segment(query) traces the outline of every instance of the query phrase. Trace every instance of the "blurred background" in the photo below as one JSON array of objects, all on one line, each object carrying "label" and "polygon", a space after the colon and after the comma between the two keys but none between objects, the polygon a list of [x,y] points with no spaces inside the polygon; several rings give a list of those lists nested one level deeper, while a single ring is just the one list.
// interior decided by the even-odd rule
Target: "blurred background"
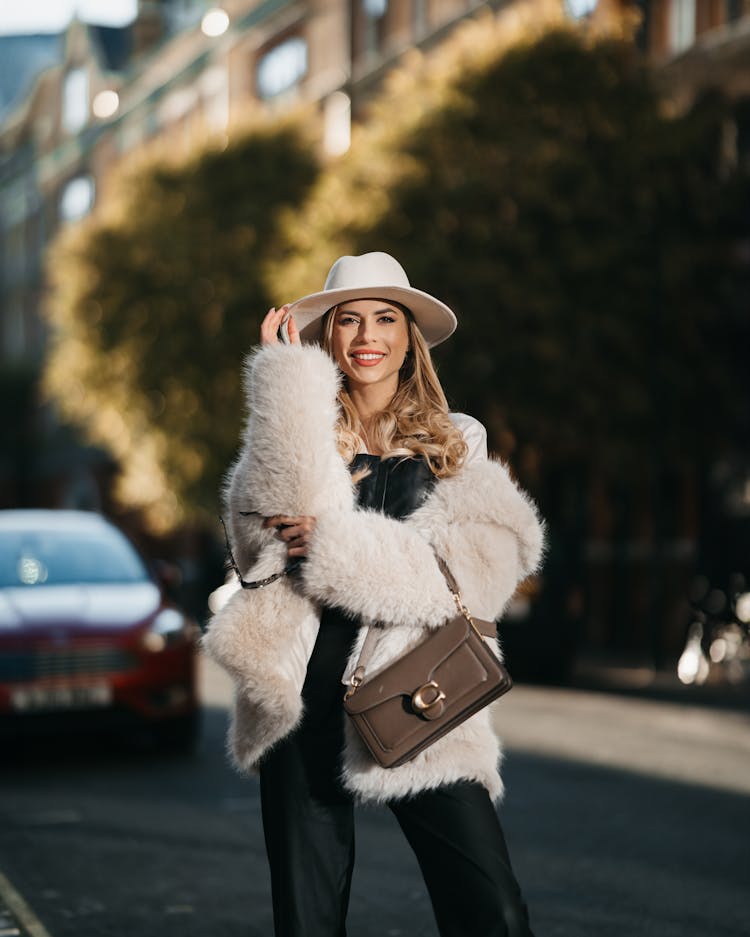
[{"label": "blurred background", "polygon": [[462,327],[436,359],[453,408],[473,413],[488,426],[490,444],[537,499],[550,525],[550,553],[543,573],[519,594],[505,625],[506,646],[520,676],[563,681],[584,667],[629,666],[641,681],[678,667],[684,683],[745,682],[748,670],[746,581],[750,540],[748,309],[750,262],[750,11],[745,0],[527,0],[481,3],[465,0],[233,0],[213,8],[203,0],[60,2],[4,6],[0,23],[0,508],[75,508],[103,512],[128,533],[148,559],[169,562],[174,598],[200,623],[207,617],[206,595],[222,581],[223,544],[216,519],[221,479],[235,452],[242,423],[241,365],[265,309],[317,288],[337,255],[384,248],[401,258],[414,284],[440,295],[457,310]]},{"label": "blurred background", "polygon": [[[266,310],[319,288],[338,255],[384,249],[400,259],[414,284],[455,308],[461,327],[435,357],[451,406],[484,422],[491,446],[538,502],[549,526],[549,553],[542,573],[522,586],[500,627],[516,688],[496,711],[509,750],[504,821],[540,934],[732,937],[746,932],[750,641],[750,0],[221,0],[28,0],[0,3],[0,739],[0,933],[49,936],[27,905],[32,904],[56,937],[134,932],[142,935],[269,934],[271,914],[255,784],[227,769],[223,749],[231,686],[195,650],[209,595],[225,579],[219,491],[244,425],[241,367]],[[415,864],[387,815],[365,812],[351,923],[365,937],[432,934],[430,911]],[[125,726],[136,746],[120,750]]]}]

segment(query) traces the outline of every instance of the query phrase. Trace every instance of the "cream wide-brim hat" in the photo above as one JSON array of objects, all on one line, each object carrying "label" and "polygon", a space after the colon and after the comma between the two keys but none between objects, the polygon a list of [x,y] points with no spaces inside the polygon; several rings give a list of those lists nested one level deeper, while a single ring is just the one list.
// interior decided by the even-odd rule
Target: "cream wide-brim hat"
[{"label": "cream wide-brim hat", "polygon": [[398,303],[409,309],[428,346],[433,347],[448,338],[457,327],[457,319],[450,308],[429,294],[412,287],[402,266],[389,253],[371,252],[357,256],[343,256],[336,260],[328,273],[323,291],[308,295],[291,304],[288,312],[293,316],[303,342],[319,342],[322,338],[322,318],[329,309],[347,301],[362,299],[379,299]]}]

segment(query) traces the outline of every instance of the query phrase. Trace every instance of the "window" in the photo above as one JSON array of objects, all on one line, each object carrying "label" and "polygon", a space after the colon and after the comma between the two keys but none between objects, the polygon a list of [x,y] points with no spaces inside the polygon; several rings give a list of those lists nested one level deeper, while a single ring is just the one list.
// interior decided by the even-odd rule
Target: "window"
[{"label": "window", "polygon": [[379,19],[383,17],[387,11],[388,4],[388,0],[363,0],[363,3],[366,14],[373,19]]},{"label": "window", "polygon": [[62,126],[65,131],[72,134],[79,132],[87,123],[89,116],[89,85],[87,71],[82,68],[77,68],[68,72],[64,79],[62,109]]},{"label": "window", "polygon": [[671,0],[669,22],[669,49],[672,53],[677,54],[689,48],[694,42],[696,31],[696,0]]},{"label": "window", "polygon": [[364,48],[367,53],[377,53],[381,48],[383,41],[383,37],[386,15],[388,11],[388,0],[361,0],[364,13]]},{"label": "window", "polygon": [[414,37],[418,40],[426,35],[428,26],[428,0],[413,0],[413,5],[412,9],[413,15],[413,23]]},{"label": "window", "polygon": [[256,83],[258,96],[263,99],[269,99],[281,94],[297,85],[307,72],[307,42],[298,36],[284,41],[263,55],[257,64]]},{"label": "window", "polygon": [[70,180],[64,188],[60,200],[60,214],[63,221],[75,221],[85,216],[93,206],[95,191],[94,182],[91,176],[83,175]]},{"label": "window", "polygon": [[0,537],[0,586],[14,588],[51,586],[65,584],[127,583],[148,582],[148,574],[140,558],[125,537],[114,530],[107,528],[99,531],[53,529],[18,532],[12,529],[4,531]]},{"label": "window", "polygon": [[595,9],[597,5],[597,0],[565,0],[565,7],[569,16],[574,19],[582,19],[590,15]]}]

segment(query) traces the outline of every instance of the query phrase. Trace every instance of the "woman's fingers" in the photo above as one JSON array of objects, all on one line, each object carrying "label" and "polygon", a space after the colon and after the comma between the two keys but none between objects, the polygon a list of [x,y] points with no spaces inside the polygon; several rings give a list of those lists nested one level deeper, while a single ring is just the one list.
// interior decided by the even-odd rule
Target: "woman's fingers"
[{"label": "woman's fingers", "polygon": [[273,307],[268,311],[261,324],[260,334],[261,340],[261,344],[266,345],[279,344],[278,331],[281,324],[288,311],[289,303],[277,309]]},{"label": "woman's fingers", "polygon": [[303,516],[275,515],[264,519],[262,526],[266,528],[270,528],[282,526],[291,526],[300,525],[309,526],[311,530],[315,524],[315,517]]},{"label": "woman's fingers", "polygon": [[298,546],[302,543],[307,541],[310,535],[310,531],[300,526],[286,527],[279,531],[278,537],[288,544]]},{"label": "woman's fingers", "polygon": [[291,344],[301,344],[301,341],[298,329],[293,315],[289,315],[288,320],[288,333]]},{"label": "woman's fingers", "polygon": [[309,541],[315,527],[315,517],[301,516],[297,517],[282,515],[278,515],[264,519],[263,525],[266,529],[276,528],[278,538],[288,545],[287,553],[289,557],[306,555]]},{"label": "woman's fingers", "polygon": [[307,555],[311,531],[310,527],[306,525],[283,526],[276,535],[287,545],[287,554],[288,558],[303,556]]},{"label": "woman's fingers", "polygon": [[304,557],[308,555],[308,545],[298,546],[294,545],[290,545],[287,550],[287,555],[289,558],[300,557]]},{"label": "woman's fingers", "polygon": [[300,524],[298,525],[283,525],[278,531],[277,536],[285,542],[290,543],[296,540],[307,541],[312,533],[313,528],[306,524]]},{"label": "woman's fingers", "polygon": [[278,343],[277,330],[278,330],[277,317],[277,313],[276,309],[272,307],[268,312],[261,323],[260,336],[262,345],[270,345]]}]

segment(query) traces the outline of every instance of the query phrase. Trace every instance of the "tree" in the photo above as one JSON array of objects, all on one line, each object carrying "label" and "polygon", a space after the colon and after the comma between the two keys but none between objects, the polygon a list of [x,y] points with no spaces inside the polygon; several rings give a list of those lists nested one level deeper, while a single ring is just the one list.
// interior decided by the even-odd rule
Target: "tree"
[{"label": "tree", "polygon": [[345,158],[321,178],[302,217],[290,229],[291,253],[280,260],[291,295],[319,288],[322,273],[337,254],[383,249],[401,258],[415,285],[435,293],[456,308],[461,324],[455,338],[436,354],[451,398],[487,423],[494,446],[508,452],[515,441],[532,445],[549,464],[577,461],[634,467],[649,459],[676,463],[736,439],[738,416],[750,403],[744,371],[728,365],[727,346],[747,347],[748,317],[732,316],[725,299],[731,277],[732,232],[725,213],[729,182],[722,171],[720,142],[728,105],[718,95],[700,102],[686,115],[669,118],[631,44],[559,28],[508,47],[483,23],[467,26],[460,40],[429,61],[416,60],[393,81]]},{"label": "tree", "polygon": [[179,167],[154,163],[123,178],[110,207],[64,237],[54,254],[51,314],[57,337],[48,368],[48,384],[66,414],[111,448],[124,467],[121,495],[127,504],[147,507],[152,522],[165,528],[188,516],[215,512],[217,486],[235,449],[242,410],[239,375],[242,354],[256,339],[259,318],[266,308],[319,289],[330,263],[340,254],[385,249],[401,259],[415,285],[433,292],[456,308],[461,324],[455,337],[436,353],[451,401],[486,422],[494,450],[542,453],[546,467],[586,462],[617,469],[695,460],[736,440],[750,402],[743,354],[749,331],[733,244],[746,235],[747,171],[727,165],[721,145],[729,106],[719,95],[705,97],[687,115],[668,116],[631,43],[526,21],[509,40],[507,20],[469,22],[428,59],[415,52],[391,78],[346,155],[319,169],[307,136],[295,125],[269,125],[232,142],[225,152],[208,148]]},{"label": "tree", "polygon": [[272,300],[266,287],[265,264],[279,247],[278,212],[282,206],[299,204],[318,173],[315,148],[300,122],[257,126],[234,140],[224,149],[207,146],[177,165],[153,159],[120,175],[100,211],[78,227],[66,231],[55,248],[50,267],[52,287],[48,310],[54,337],[46,371],[46,384],[65,416],[85,428],[92,439],[110,448],[122,466],[119,496],[127,506],[143,509],[151,528],[163,531],[188,518],[216,515],[220,482],[236,450],[244,409],[240,385],[242,357],[257,340],[259,322]]},{"label": "tree", "polygon": [[[543,631],[531,630],[535,661],[557,676],[570,656],[584,613],[584,581],[608,588],[604,572],[626,586],[592,612],[607,622],[608,641],[647,646],[658,664],[683,638],[669,623],[679,621],[682,566],[661,546],[696,535],[685,518],[703,508],[690,495],[717,454],[745,444],[750,398],[745,349],[750,345],[746,266],[735,246],[748,238],[748,174],[725,156],[731,105],[718,94],[705,95],[687,114],[670,115],[631,43],[570,29],[541,27],[510,45],[485,21],[467,27],[431,59],[416,57],[394,78],[345,157],[321,176],[303,213],[288,226],[290,251],[278,259],[290,297],[320,288],[324,270],[338,254],[384,249],[401,259],[414,285],[433,292],[454,307],[461,323],[455,336],[435,353],[453,408],[464,409],[486,423],[491,448],[508,458],[524,484],[539,500],[551,533],[541,598],[533,606]],[[610,541],[611,560],[585,570],[584,542],[592,536]],[[650,542],[654,552],[648,565],[626,559],[632,541]]]}]

